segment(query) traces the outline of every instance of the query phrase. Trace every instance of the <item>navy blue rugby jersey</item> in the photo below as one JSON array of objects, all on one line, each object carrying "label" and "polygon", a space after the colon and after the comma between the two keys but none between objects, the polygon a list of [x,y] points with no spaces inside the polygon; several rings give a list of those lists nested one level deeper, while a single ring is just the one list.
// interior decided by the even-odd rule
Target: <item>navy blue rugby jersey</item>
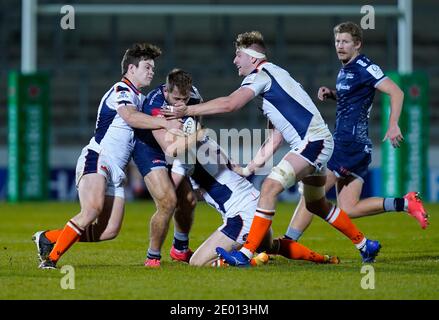
[{"label": "navy blue rugby jersey", "polygon": [[[142,112],[148,115],[155,116],[159,116],[162,107],[168,105],[168,103],[165,98],[164,93],[165,84],[163,84],[148,93],[142,107]],[[157,142],[152,134],[152,130],[148,129],[135,129],[136,138],[156,149],[161,150],[161,148]],[[192,86],[190,94],[190,98],[187,105],[192,105],[201,103],[203,100],[196,87]]]},{"label": "navy blue rugby jersey", "polygon": [[375,64],[364,55],[361,54],[348,64],[342,67],[338,74],[336,84],[337,103],[336,120],[334,139],[341,141],[353,141],[361,143],[371,143],[368,132],[368,124],[369,116],[372,106],[375,93],[375,89],[386,77],[379,66]]}]

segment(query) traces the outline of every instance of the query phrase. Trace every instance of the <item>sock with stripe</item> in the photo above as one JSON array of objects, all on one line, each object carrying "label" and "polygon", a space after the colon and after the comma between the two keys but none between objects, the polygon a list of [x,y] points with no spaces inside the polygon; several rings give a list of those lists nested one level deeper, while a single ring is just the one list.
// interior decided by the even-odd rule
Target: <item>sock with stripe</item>
[{"label": "sock with stripe", "polygon": [[394,211],[398,212],[405,211],[408,206],[408,200],[407,200],[403,198],[384,198],[383,204],[383,208],[385,212],[394,212]]},{"label": "sock with stripe", "polygon": [[77,241],[78,241],[83,231],[80,227],[78,227],[71,219],[66,225],[59,236],[54,247],[49,255],[49,259],[55,262],[57,262],[64,253]]},{"label": "sock with stripe", "polygon": [[280,243],[279,250],[279,254],[289,259],[302,260],[306,260],[318,263],[324,262],[324,256],[311,250],[305,246],[293,240],[289,240],[284,238],[285,239],[277,239]]},{"label": "sock with stripe", "polygon": [[189,235],[186,233],[179,232],[174,230],[174,234],[173,245],[175,249],[181,252],[186,252],[189,248]]},{"label": "sock with stripe", "polygon": [[161,255],[160,251],[154,250],[150,248],[149,248],[147,252],[147,258],[150,259],[154,259],[159,260],[161,259]]},{"label": "sock with stripe", "polygon": [[262,241],[269,229],[272,223],[272,218],[275,214],[275,210],[269,210],[257,208],[246,242],[240,251],[245,254],[249,258],[251,258],[256,250],[260,245]]},{"label": "sock with stripe", "polygon": [[360,232],[356,226],[352,222],[346,213],[341,209],[333,206],[325,220],[334,227],[341,232],[351,240],[355,245],[359,245],[366,241],[366,239],[362,232]]},{"label": "sock with stripe", "polygon": [[[94,223],[87,227],[80,237],[79,242],[96,242],[101,240],[95,238],[95,228],[96,224]],[[56,229],[54,230],[49,230],[44,233],[44,235],[52,244],[57,242],[58,239],[63,230],[64,229]]]}]

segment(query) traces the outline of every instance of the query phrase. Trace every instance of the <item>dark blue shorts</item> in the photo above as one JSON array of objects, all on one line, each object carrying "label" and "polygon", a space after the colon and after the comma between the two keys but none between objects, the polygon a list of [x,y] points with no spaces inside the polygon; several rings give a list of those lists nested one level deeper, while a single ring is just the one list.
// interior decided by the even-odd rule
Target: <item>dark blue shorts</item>
[{"label": "dark blue shorts", "polygon": [[137,139],[135,145],[133,152],[133,159],[140,173],[144,177],[152,170],[160,168],[166,168],[167,166],[165,155],[162,150],[152,147]]},{"label": "dark blue shorts", "polygon": [[334,172],[338,176],[343,177],[354,176],[362,178],[364,180],[368,172],[368,167],[371,162],[372,145],[355,142],[334,141],[334,151],[327,165],[328,169]]}]

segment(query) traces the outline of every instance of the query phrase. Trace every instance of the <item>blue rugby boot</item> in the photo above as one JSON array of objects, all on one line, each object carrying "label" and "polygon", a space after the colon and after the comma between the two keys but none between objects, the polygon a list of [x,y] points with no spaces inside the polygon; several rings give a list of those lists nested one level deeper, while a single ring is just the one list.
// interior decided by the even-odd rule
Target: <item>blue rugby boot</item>
[{"label": "blue rugby boot", "polygon": [[221,257],[225,260],[226,263],[232,266],[241,267],[249,267],[251,266],[250,261],[250,259],[244,254],[240,251],[236,250],[231,250],[233,251],[229,252],[220,247],[216,247],[216,251],[219,255]]},{"label": "blue rugby boot", "polygon": [[361,255],[364,263],[371,263],[375,262],[375,259],[379,252],[381,248],[381,243],[380,245],[379,241],[371,240],[367,239],[365,244],[363,248],[361,249],[360,250]]}]

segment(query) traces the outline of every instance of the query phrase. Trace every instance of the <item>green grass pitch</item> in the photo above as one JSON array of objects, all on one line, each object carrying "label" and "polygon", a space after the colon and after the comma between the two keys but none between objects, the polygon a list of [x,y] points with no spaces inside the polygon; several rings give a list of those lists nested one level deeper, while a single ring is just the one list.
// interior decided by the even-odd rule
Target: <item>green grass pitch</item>
[{"label": "green grass pitch", "polygon": [[[80,209],[77,203],[50,203],[0,204],[0,299],[175,299],[179,300],[250,299],[264,300],[277,299],[283,300],[298,299],[439,299],[439,205],[427,204],[431,223],[427,230],[422,230],[414,219],[400,212],[353,220],[368,237],[380,240],[383,246],[374,267],[374,289],[362,289],[362,277],[368,276],[367,284],[371,285],[371,272],[363,273],[360,255],[351,242],[317,217],[303,237],[302,243],[319,252],[338,255],[341,259],[341,265],[318,265],[308,262],[288,260],[282,257],[276,257],[265,266],[247,269],[194,268],[184,264],[171,261],[168,253],[172,242],[172,224],[162,252],[162,267],[156,271],[142,267],[148,243],[149,218],[154,211],[153,202],[134,202],[127,205],[125,219],[120,235],[114,240],[98,243],[76,243],[60,261],[59,266],[70,265],[74,267],[75,289],[71,290],[61,289],[61,282],[65,275],[59,270],[39,270],[35,247],[30,238],[35,231],[60,227]],[[201,202],[197,207],[190,245],[194,249],[221,224],[220,215],[205,204]],[[275,237],[283,234],[296,204],[278,204],[273,225]]]}]

